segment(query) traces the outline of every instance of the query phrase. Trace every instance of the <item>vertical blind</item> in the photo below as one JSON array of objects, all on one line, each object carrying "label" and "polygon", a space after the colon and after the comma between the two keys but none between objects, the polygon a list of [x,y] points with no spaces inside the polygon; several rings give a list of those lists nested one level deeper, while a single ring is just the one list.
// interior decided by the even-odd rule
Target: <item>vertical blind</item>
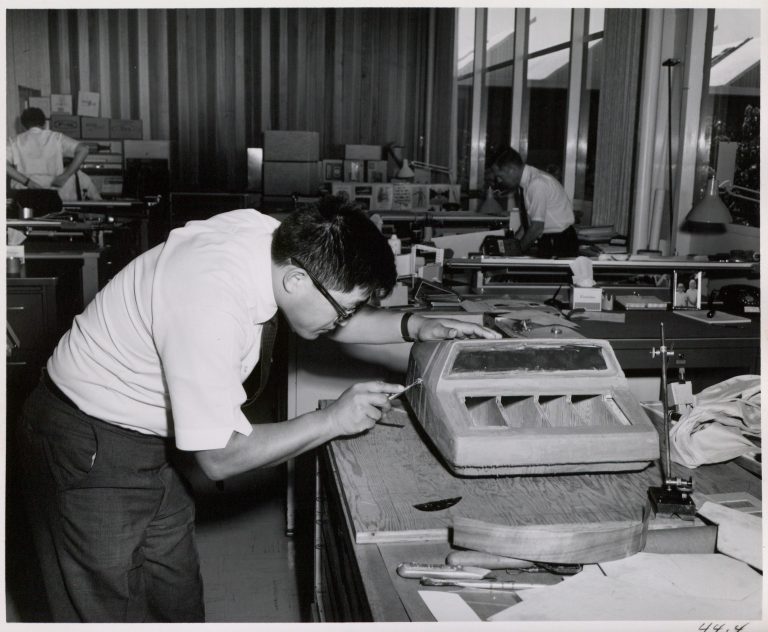
[{"label": "vertical blind", "polygon": [[[8,27],[47,20],[47,64],[50,69],[50,85],[38,86],[43,94],[72,94],[75,103],[78,91],[98,92],[101,96],[101,116],[143,120],[145,139],[172,140],[175,190],[243,191],[246,183],[246,147],[260,146],[265,129],[308,130],[319,131],[322,157],[340,157],[343,144],[401,144],[407,157],[422,159],[424,130],[430,11],[440,13],[442,22],[453,20],[453,9],[399,8],[343,9],[335,8],[229,9],[126,9],[8,10]],[[437,120],[450,120],[449,98],[440,97]],[[35,82],[16,73],[12,77],[19,86]],[[431,156],[447,163],[448,156]],[[8,87],[9,97],[17,86]],[[443,26],[445,35],[453,31]]]},{"label": "vertical blind", "polygon": [[644,12],[631,9],[606,9],[604,21],[604,59],[611,61],[603,66],[600,91],[592,225],[612,225],[618,233],[626,235],[629,228],[629,215],[633,197],[637,116],[640,84],[643,20]]}]

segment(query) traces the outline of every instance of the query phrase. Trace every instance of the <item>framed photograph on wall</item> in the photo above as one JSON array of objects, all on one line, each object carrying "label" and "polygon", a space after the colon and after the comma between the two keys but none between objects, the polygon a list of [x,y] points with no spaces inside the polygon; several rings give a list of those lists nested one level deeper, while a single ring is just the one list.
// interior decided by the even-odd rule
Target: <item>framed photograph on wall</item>
[{"label": "framed photograph on wall", "polygon": [[693,272],[675,270],[673,275],[672,292],[672,303],[673,309],[701,309],[702,286],[703,282],[703,275],[701,271]]}]

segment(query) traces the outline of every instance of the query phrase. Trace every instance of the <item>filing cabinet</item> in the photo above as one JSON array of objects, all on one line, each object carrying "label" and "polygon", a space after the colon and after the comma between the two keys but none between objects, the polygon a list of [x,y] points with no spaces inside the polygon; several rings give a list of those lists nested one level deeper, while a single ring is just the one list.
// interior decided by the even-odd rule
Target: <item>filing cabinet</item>
[{"label": "filing cabinet", "polygon": [[29,262],[23,266],[20,274],[6,276],[6,368],[7,419],[15,418],[25,398],[38,381],[40,372],[60,337],[69,327],[74,316],[82,307],[79,273],[76,265],[59,265],[55,267],[37,262]]}]

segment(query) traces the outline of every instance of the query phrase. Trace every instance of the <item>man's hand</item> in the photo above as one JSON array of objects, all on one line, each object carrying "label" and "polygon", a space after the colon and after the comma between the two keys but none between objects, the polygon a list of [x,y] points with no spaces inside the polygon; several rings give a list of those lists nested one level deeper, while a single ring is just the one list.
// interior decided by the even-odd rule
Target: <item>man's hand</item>
[{"label": "man's hand", "polygon": [[349,388],[334,402],[324,409],[334,430],[337,435],[347,435],[356,434],[371,428],[391,407],[388,395],[399,392],[405,388],[401,385],[379,381],[356,383]]},{"label": "man's hand", "polygon": [[499,339],[502,334],[483,326],[461,320],[448,318],[430,318],[414,315],[409,323],[409,329],[415,332],[414,338],[419,341],[472,338]]},{"label": "man's hand", "polygon": [[40,189],[43,187],[36,182],[30,178],[29,179],[25,186],[26,186],[27,189]]},{"label": "man's hand", "polygon": [[70,176],[65,174],[59,174],[52,179],[51,184],[51,188],[60,188],[66,183]]}]

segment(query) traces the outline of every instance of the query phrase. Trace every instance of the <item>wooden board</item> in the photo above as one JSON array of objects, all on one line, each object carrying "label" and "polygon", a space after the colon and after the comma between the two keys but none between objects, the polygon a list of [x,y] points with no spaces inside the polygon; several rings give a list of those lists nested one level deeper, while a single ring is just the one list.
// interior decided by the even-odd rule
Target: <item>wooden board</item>
[{"label": "wooden board", "polygon": [[521,525],[514,526],[494,524],[459,516],[455,521],[453,538],[454,546],[521,559],[562,564],[584,564],[599,563],[627,557],[642,550],[645,542],[647,524],[645,520],[602,521],[587,524]]},{"label": "wooden board", "polygon": [[[658,467],[652,466],[640,472],[623,473],[512,477],[458,477],[451,473],[428,446],[428,439],[420,435],[411,417],[401,408],[394,408],[383,420],[390,423],[404,423],[404,428],[377,425],[368,432],[354,437],[338,439],[329,444],[329,455],[338,487],[345,503],[349,527],[356,543],[381,542],[450,541],[450,529],[456,516],[461,516],[506,525],[565,524],[610,521],[641,520],[648,487],[662,484]],[[432,512],[419,511],[412,505],[459,496],[463,499],[449,509]]]}]

